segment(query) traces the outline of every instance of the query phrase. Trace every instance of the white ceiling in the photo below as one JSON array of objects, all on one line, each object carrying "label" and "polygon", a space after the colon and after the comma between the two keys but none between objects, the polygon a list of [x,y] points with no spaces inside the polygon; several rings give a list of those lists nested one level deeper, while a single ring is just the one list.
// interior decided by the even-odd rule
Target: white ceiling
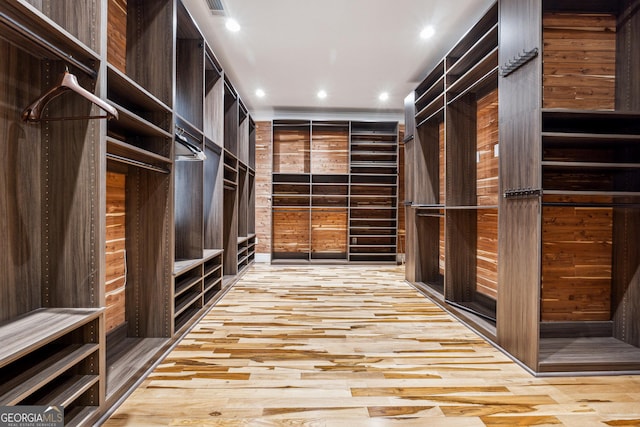
[{"label": "white ceiling", "polygon": [[[402,121],[403,98],[414,89],[430,68],[434,66],[491,5],[495,0],[224,0],[225,16],[210,13],[206,0],[183,0],[246,105],[256,120],[267,120],[280,117],[308,116],[332,118],[347,115],[351,118],[390,117]],[[226,15],[235,18],[241,26],[241,32],[231,33],[225,28]],[[437,33],[425,41],[418,36],[426,25],[432,25]],[[388,101],[380,102],[377,97],[382,90],[389,93]],[[315,95],[321,88],[329,94],[323,101]],[[265,98],[258,98],[254,93],[259,87],[266,92]]]}]

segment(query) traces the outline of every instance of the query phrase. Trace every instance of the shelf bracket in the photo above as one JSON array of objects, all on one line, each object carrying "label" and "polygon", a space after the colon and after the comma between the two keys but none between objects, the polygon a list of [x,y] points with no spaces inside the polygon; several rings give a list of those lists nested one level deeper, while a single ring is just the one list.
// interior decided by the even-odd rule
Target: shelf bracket
[{"label": "shelf bracket", "polygon": [[503,77],[507,77],[521,67],[533,59],[538,56],[539,50],[537,47],[527,51],[524,50],[515,57],[500,67],[500,75]]}]

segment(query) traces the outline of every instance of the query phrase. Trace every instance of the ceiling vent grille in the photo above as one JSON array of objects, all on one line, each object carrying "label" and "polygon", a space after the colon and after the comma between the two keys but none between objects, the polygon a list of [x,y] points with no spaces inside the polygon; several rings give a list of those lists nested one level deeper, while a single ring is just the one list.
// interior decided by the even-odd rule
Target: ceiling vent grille
[{"label": "ceiling vent grille", "polygon": [[206,2],[210,10],[213,14],[222,15],[226,14],[225,13],[224,8],[222,1],[223,0],[206,0]]}]

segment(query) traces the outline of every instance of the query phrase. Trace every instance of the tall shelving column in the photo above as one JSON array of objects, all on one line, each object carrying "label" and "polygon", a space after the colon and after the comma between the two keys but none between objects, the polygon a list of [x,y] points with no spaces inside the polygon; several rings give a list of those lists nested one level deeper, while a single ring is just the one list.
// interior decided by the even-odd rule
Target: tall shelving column
[{"label": "tall shelving column", "polygon": [[[104,44],[100,1],[91,0],[84,3],[86,15],[74,17],[75,2],[66,0],[33,2],[13,0],[0,3],[3,60],[0,64],[0,100],[3,112],[0,118],[0,167],[3,172],[0,178],[0,262],[3,279],[0,285],[0,340],[3,344],[0,350],[0,405],[22,405],[65,406],[64,425],[80,425],[102,408],[105,402],[104,292],[101,288],[105,267],[103,258],[105,238],[101,228],[104,223],[103,140],[107,120],[86,117],[105,113],[91,102],[93,96],[105,100],[102,57]],[[90,98],[73,93],[43,103],[43,95],[62,81],[66,69],[77,78],[78,84],[90,92]],[[22,112],[37,102],[49,106],[39,114],[30,114],[29,123],[23,120]],[[44,40],[55,40],[55,47],[68,55],[63,59]],[[63,117],[76,120],[47,120]]]},{"label": "tall shelving column", "polygon": [[274,120],[273,125],[273,138],[272,219],[272,260],[308,261],[310,256],[311,186],[311,122],[306,120]]},{"label": "tall shelving column", "polygon": [[640,330],[634,308],[640,304],[640,285],[632,272],[640,265],[637,244],[640,163],[636,146],[639,139],[640,110],[637,84],[631,76],[636,75],[639,53],[631,47],[638,43],[639,1],[607,2],[501,2],[500,66],[501,195],[500,232],[518,236],[500,247],[499,293],[498,318],[508,320],[498,326],[498,343],[536,372],[622,370],[638,369],[640,365]]},{"label": "tall shelving column", "polygon": [[498,6],[496,2],[463,37],[445,57],[445,95],[446,105],[445,134],[446,188],[445,298],[448,302],[490,321],[487,329],[493,329],[490,335],[495,336],[498,257],[498,90]]},{"label": "tall shelving column", "polygon": [[368,262],[396,262],[397,254],[398,150],[398,122],[351,122],[350,137],[350,185],[349,208],[349,261]]}]

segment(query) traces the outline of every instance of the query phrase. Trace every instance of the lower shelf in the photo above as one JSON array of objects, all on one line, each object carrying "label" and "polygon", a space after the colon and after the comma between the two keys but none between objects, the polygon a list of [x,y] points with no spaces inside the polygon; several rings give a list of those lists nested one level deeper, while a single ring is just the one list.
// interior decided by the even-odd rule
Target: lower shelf
[{"label": "lower shelf", "polygon": [[640,371],[640,348],[627,344],[612,337],[583,337],[579,338],[544,338],[540,340],[539,372],[581,372],[590,371],[594,372],[601,371]]},{"label": "lower shelf", "polygon": [[107,378],[106,385],[107,407],[112,404],[111,400],[115,397],[120,397],[121,394],[132,386],[139,377],[156,361],[159,354],[169,342],[170,340],[166,338],[132,338],[128,337],[120,340],[107,347]]}]

